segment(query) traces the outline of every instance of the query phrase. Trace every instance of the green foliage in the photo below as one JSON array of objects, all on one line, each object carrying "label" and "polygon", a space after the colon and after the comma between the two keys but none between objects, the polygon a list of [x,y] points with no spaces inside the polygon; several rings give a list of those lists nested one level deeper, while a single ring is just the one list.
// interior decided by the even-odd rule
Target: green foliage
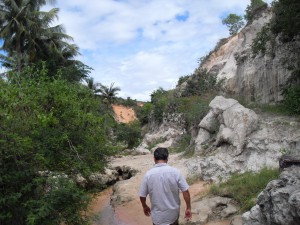
[{"label": "green foliage", "polygon": [[169,148],[170,152],[173,152],[178,153],[183,152],[189,147],[191,139],[191,135],[187,134],[185,134],[181,136],[175,147]]},{"label": "green foliage", "polygon": [[299,35],[300,25],[300,2],[297,0],[278,0],[273,2],[272,7],[273,5],[273,10],[274,15],[271,20],[271,29],[274,34],[279,34],[279,33],[283,34],[282,41],[285,42],[292,40],[295,36]]},{"label": "green foliage", "polygon": [[155,120],[159,122],[162,122],[163,118],[163,114],[165,111],[169,101],[169,96],[167,91],[160,87],[151,94],[151,102],[153,105],[153,110],[152,114]]},{"label": "green foliage", "polygon": [[152,111],[153,107],[153,104],[149,102],[148,102],[143,105],[144,106],[138,107],[136,108],[136,112],[138,120],[140,121],[141,125],[144,125],[148,123],[149,121],[150,115]]},{"label": "green foliage", "polygon": [[[69,43],[73,38],[64,33],[64,28],[60,25],[51,26],[58,16],[59,9],[54,8],[47,12],[39,11],[49,1],[45,0],[41,1],[20,1],[13,0],[11,1],[1,1],[0,22],[0,38],[3,40],[1,50],[5,51],[5,54],[1,54],[0,58],[4,66],[15,71],[21,72],[22,68],[29,65],[36,64],[42,61],[47,61],[48,65],[51,69],[49,74],[53,72],[55,75],[59,69],[65,70],[67,67],[70,73],[71,65],[73,72],[78,65],[78,61],[73,58],[79,54],[77,46]],[[75,72],[81,72],[78,67]],[[78,74],[71,74],[72,78]]]},{"label": "green foliage", "polygon": [[300,115],[300,84],[296,84],[298,83],[291,85],[284,89],[283,93],[284,99],[283,104],[285,107],[290,113]]},{"label": "green foliage", "polygon": [[183,83],[189,79],[190,75],[184,75],[186,76],[181,76],[178,81],[176,86],[179,86]]},{"label": "green foliage", "polygon": [[251,0],[251,1],[250,5],[248,5],[245,11],[245,15],[244,17],[248,22],[252,22],[255,14],[261,10],[267,8],[267,3],[266,3],[262,0]]},{"label": "green foliage", "polygon": [[128,98],[124,100],[123,99],[120,101],[118,103],[128,107],[133,107],[133,108],[137,107],[137,101],[130,98],[130,97],[126,97]]},{"label": "green foliage", "polygon": [[217,81],[217,76],[212,74],[208,73],[206,69],[204,69],[198,68],[193,75],[192,79],[187,80],[187,86],[185,90],[182,94],[182,96],[186,97],[196,95],[203,95],[210,91],[214,91],[219,90],[221,86],[223,81]]},{"label": "green foliage", "polygon": [[254,56],[260,53],[265,54],[267,50],[267,42],[269,42],[271,40],[272,36],[270,32],[270,27],[268,23],[267,25],[263,26],[260,32],[257,33],[257,35],[253,41],[251,46],[252,50],[252,52]]},{"label": "green foliage", "polygon": [[[38,175],[39,171],[50,171],[63,172],[67,174],[80,173],[86,175],[93,171],[101,171],[106,164],[105,156],[109,154],[109,146],[107,142],[105,118],[99,114],[99,102],[93,97],[93,93],[81,84],[72,84],[63,80],[53,80],[48,78],[46,70],[39,71],[29,68],[20,74],[11,74],[6,81],[0,80],[0,165],[0,191],[2,195],[0,202],[0,224],[60,224],[56,222],[51,222],[51,215],[60,215],[57,219],[68,224],[82,224],[81,222],[75,223],[80,214],[86,198],[82,191],[70,183],[62,185],[66,190],[53,189],[51,193],[46,192],[46,179]],[[52,193],[54,197],[51,202],[48,198]]]},{"label": "green foliage", "polygon": [[230,36],[231,35],[236,34],[244,25],[243,17],[235,14],[229,14],[227,17],[222,20],[222,24],[226,25],[229,29]]},{"label": "green foliage", "polygon": [[141,127],[139,122],[137,121],[133,121],[135,122],[127,123],[129,124],[121,123],[116,125],[115,130],[115,134],[117,138],[117,141],[125,142],[127,144],[127,148],[132,148],[138,146],[139,142],[140,144],[141,136]]},{"label": "green foliage", "polygon": [[76,184],[71,180],[63,177],[56,178],[48,178],[46,183],[48,190],[41,198],[30,201],[27,206],[30,210],[29,214],[27,215],[26,224],[33,225],[37,224],[52,225],[58,225],[62,223],[68,224],[81,225],[88,224],[88,218],[80,213],[84,212],[87,208],[90,198],[85,192],[85,191],[78,188]]},{"label": "green foliage", "polygon": [[218,185],[213,185],[210,190],[210,194],[229,197],[234,199],[240,204],[241,208],[241,213],[250,210],[255,204],[255,200],[257,196],[266,186],[271,180],[278,178],[279,174],[278,169],[273,169],[264,168],[260,172],[256,173],[252,172],[246,172],[242,174],[236,174],[232,175],[230,179],[227,181]]},{"label": "green foliage", "polygon": [[209,99],[211,98],[207,98],[199,96],[191,96],[189,97],[184,97],[177,99],[178,103],[178,112],[184,114],[184,118],[188,127],[190,127],[197,126],[207,113],[208,113],[209,109],[208,104],[209,106]]},{"label": "green foliage", "polygon": [[95,90],[95,93],[99,93],[103,100],[103,101],[109,105],[113,103],[116,99],[116,97],[119,91],[121,90],[120,87],[114,86],[114,83],[110,83],[112,84],[109,86],[104,85],[99,83],[99,88]]}]

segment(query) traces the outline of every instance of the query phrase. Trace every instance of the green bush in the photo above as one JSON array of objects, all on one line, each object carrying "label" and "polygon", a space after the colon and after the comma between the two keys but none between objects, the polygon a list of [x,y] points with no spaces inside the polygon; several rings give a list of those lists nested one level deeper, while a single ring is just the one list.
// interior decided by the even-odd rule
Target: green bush
[{"label": "green bush", "polygon": [[251,0],[250,5],[248,5],[245,11],[245,15],[244,17],[248,22],[252,22],[254,17],[256,13],[263,9],[267,8],[268,5],[262,0]]},{"label": "green bush", "polygon": [[[80,173],[87,175],[93,171],[102,171],[106,163],[106,155],[110,154],[106,135],[105,120],[99,113],[99,102],[85,86],[75,83],[71,84],[63,80],[51,80],[43,75],[47,71],[36,71],[29,69],[20,74],[11,74],[8,80],[0,80],[0,122],[1,126],[0,133],[0,190],[1,194],[0,205],[0,224],[60,224],[64,222],[68,224],[84,224],[80,218],[87,193],[72,184],[61,185],[67,190],[56,189],[50,193],[46,193],[46,179],[38,175],[38,171],[50,171],[67,174]],[[55,204],[49,200],[49,196],[53,194],[57,197],[51,201],[56,201]],[[56,221],[52,221],[52,215],[60,215]],[[66,192],[70,192],[66,199]],[[33,74],[37,75],[32,79]]]},{"label": "green bush", "polygon": [[134,121],[132,122],[127,124],[123,123],[117,124],[115,128],[116,138],[117,136],[117,141],[119,141],[123,142],[127,144],[127,148],[132,148],[138,146],[139,142],[140,144],[141,136],[141,127],[139,122],[138,121]]},{"label": "green bush", "polygon": [[162,88],[160,87],[151,94],[151,102],[153,105],[153,107],[152,114],[156,122],[162,122],[163,118],[163,114],[165,111],[169,101],[169,93]]},{"label": "green bush", "polygon": [[187,134],[185,134],[181,136],[175,147],[173,147],[169,148],[170,152],[173,152],[178,153],[183,152],[189,147],[191,139],[191,135]]},{"label": "green bush", "polygon": [[255,56],[260,53],[265,54],[267,50],[267,42],[269,42],[270,41],[272,36],[270,32],[270,27],[268,23],[267,25],[263,26],[260,32],[257,33],[257,35],[253,41],[251,46],[252,50],[252,54]]},{"label": "green bush", "polygon": [[283,92],[284,99],[283,104],[290,113],[300,115],[300,85],[294,84],[296,85],[292,85],[285,89]]},{"label": "green bush", "polygon": [[284,42],[287,42],[292,40],[295,36],[299,35],[300,25],[300,4],[298,0],[279,0],[273,2],[272,5],[274,15],[271,20],[271,29],[274,34],[279,34],[279,33],[283,34],[282,38],[280,39]]},{"label": "green bush", "polygon": [[196,95],[204,95],[208,93],[209,92],[215,91],[220,89],[223,82],[223,80],[218,81],[216,75],[213,75],[209,73],[206,69],[198,68],[194,73],[192,79],[188,80],[187,82],[187,86],[185,90],[182,94],[183,97],[186,97]]},{"label": "green bush", "polygon": [[278,178],[279,174],[279,169],[273,169],[264,168],[260,172],[256,173],[252,172],[246,172],[242,174],[236,174],[232,175],[230,179],[227,181],[218,185],[215,184],[211,186],[210,193],[216,195],[228,197],[235,199],[241,207],[240,211],[243,212],[250,210],[254,206],[256,202],[256,198],[258,195],[266,186],[270,181]]},{"label": "green bush", "polygon": [[150,115],[154,106],[153,105],[152,103],[148,102],[143,105],[144,106],[138,107],[140,106],[136,107],[136,111],[137,117],[141,124],[142,125],[144,125],[148,123],[149,121]]},{"label": "green bush", "polygon": [[178,112],[184,114],[184,118],[186,122],[187,127],[190,127],[197,126],[207,113],[208,113],[209,109],[209,100],[202,96],[192,96],[188,97],[184,97],[177,99],[178,103]]},{"label": "green bush", "polygon": [[188,75],[184,75],[186,76],[181,76],[178,81],[176,86],[178,87],[179,86],[186,81],[192,76]]}]

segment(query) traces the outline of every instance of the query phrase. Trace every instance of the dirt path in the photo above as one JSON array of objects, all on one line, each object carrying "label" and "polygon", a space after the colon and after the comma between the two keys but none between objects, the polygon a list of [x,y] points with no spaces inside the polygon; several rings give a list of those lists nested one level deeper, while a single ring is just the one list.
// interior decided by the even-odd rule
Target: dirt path
[{"label": "dirt path", "polygon": [[[127,181],[122,187],[122,195],[130,196],[132,200],[121,204],[117,204],[113,209],[110,204],[110,199],[113,194],[112,187],[100,193],[94,200],[92,205],[92,212],[102,216],[96,220],[96,222],[92,225],[152,225],[151,218],[144,216],[138,195],[139,187],[144,173],[154,165],[152,155],[142,155],[140,156],[128,156],[114,159],[111,163],[112,166],[121,166],[126,165],[138,170],[140,171],[136,176]],[[209,187],[205,182],[200,181],[191,185],[189,190],[191,195],[192,202],[198,199],[200,195],[206,192]],[[186,177],[188,176],[188,172],[184,164],[185,160],[180,158],[178,154],[176,155],[170,155],[168,163],[178,169]],[[181,198],[182,204],[180,215],[180,223],[184,225],[184,202]],[[230,225],[229,221],[208,223],[207,225]]]}]

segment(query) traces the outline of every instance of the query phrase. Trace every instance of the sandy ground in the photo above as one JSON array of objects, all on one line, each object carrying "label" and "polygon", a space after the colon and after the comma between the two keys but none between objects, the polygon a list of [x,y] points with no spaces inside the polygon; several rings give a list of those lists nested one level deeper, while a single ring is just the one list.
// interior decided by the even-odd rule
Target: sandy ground
[{"label": "sandy ground", "polygon": [[[140,172],[135,176],[128,180],[124,193],[128,194],[133,197],[133,200],[116,206],[113,210],[109,204],[112,191],[110,188],[100,193],[95,198],[92,205],[92,212],[103,215],[102,220],[98,220],[92,225],[152,225],[151,218],[144,215],[142,209],[138,196],[139,188],[142,179],[145,172],[151,168],[154,165],[153,156],[149,154],[150,155],[131,156],[127,156],[114,159],[111,163],[112,166],[119,166],[126,165],[138,170]],[[191,185],[189,190],[191,195],[192,205],[193,208],[193,201],[197,200],[199,196],[207,191],[209,187],[205,182],[200,181]],[[180,170],[183,176],[188,177],[188,171],[184,165],[185,159],[180,159],[180,155],[176,154],[174,155],[170,155],[168,164]],[[184,224],[184,218],[185,202],[181,198],[182,204],[179,223]],[[222,221],[218,222],[211,222],[206,225],[229,225],[231,221]],[[147,198],[148,202],[149,198]]]},{"label": "sandy ground", "polygon": [[123,106],[121,105],[112,105],[115,114],[115,118],[118,122],[127,123],[131,122],[135,120],[136,120],[136,116],[135,112],[132,108]]}]

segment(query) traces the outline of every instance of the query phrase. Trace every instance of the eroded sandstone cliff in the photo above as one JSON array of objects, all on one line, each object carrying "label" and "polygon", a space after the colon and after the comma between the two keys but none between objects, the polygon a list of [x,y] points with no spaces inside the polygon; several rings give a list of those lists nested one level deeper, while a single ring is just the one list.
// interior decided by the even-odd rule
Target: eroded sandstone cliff
[{"label": "eroded sandstone cliff", "polygon": [[251,46],[258,32],[260,32],[263,26],[269,22],[272,16],[271,10],[267,9],[256,16],[252,23],[243,28],[238,34],[227,39],[226,43],[221,46],[204,61],[201,66],[210,72],[216,74],[219,79],[226,78],[225,87],[225,93],[234,96],[241,96],[246,100],[254,101],[262,103],[278,102],[282,100],[281,91],[282,85],[285,85],[287,80],[290,76],[291,72],[287,67],[286,61],[293,61],[293,59],[299,52],[300,43],[298,39],[291,42],[285,43],[280,43],[280,37],[274,37],[273,43],[269,42],[267,44],[267,50],[266,54],[261,54],[253,55]]}]

